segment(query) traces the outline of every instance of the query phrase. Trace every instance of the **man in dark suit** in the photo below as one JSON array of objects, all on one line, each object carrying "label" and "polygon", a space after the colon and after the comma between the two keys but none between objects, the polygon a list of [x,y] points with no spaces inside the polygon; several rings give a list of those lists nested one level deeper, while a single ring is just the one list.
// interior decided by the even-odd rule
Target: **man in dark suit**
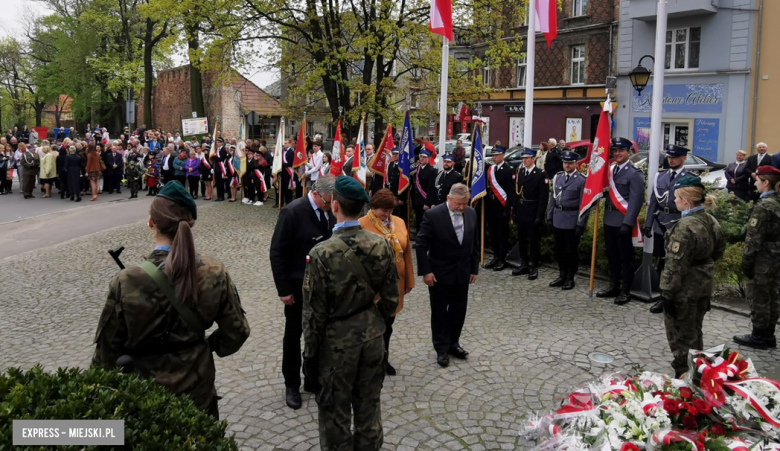
[{"label": "man in dark suit", "polygon": [[[328,175],[318,179],[307,195],[292,201],[281,210],[275,228],[270,248],[270,259],[273,276],[278,295],[284,305],[285,323],[282,370],[286,388],[286,404],[295,410],[301,407],[300,385],[301,381],[302,354],[300,343],[302,332],[303,279],[309,252],[313,246],[329,238],[336,223],[335,218],[330,212],[330,204],[333,194],[335,178]],[[312,391],[313,386],[310,381],[305,381],[303,390]]]},{"label": "man in dark suit", "polygon": [[508,164],[504,164],[505,147],[496,144],[493,150],[492,157],[495,164],[487,166],[487,194],[486,213],[487,229],[493,253],[493,259],[483,267],[487,269],[491,268],[495,271],[501,271],[507,267],[505,260],[509,250],[509,225],[515,190],[515,172]]},{"label": "man in dark suit", "polygon": [[425,211],[429,210],[428,198],[435,195],[435,180],[438,173],[436,169],[429,164],[431,155],[429,151],[425,150],[421,150],[419,156],[419,164],[414,179],[412,190],[412,206],[415,212],[415,228],[419,233]]},{"label": "man in dark suit", "polygon": [[175,157],[172,155],[169,147],[165,147],[162,154],[160,164],[160,174],[163,185],[173,180],[175,172],[173,164]]},{"label": "man in dark suit", "polygon": [[399,148],[392,148],[392,158],[387,167],[387,177],[386,188],[390,190],[399,202],[393,211],[393,215],[397,216],[403,219],[408,230],[409,227],[407,210],[408,192],[406,189],[403,193],[399,193],[399,189],[401,174],[401,170],[398,163],[399,159]]},{"label": "man in dark suit", "polygon": [[515,276],[527,274],[530,281],[538,278],[538,268],[540,264],[541,254],[540,246],[541,240],[541,230],[549,199],[549,180],[545,171],[536,166],[536,151],[527,147],[522,153],[523,164],[519,167],[515,176],[515,190],[514,213],[515,222],[518,228],[518,245],[521,262],[521,266],[513,270],[512,275]]},{"label": "man in dark suit", "polygon": [[106,168],[106,188],[109,194],[114,192],[121,193],[121,178],[122,178],[124,162],[122,156],[118,151],[118,144],[111,144],[111,151],[104,153],[104,161]]},{"label": "man in dark suit", "polygon": [[459,342],[466,315],[469,284],[474,283],[477,279],[480,252],[477,221],[477,215],[474,209],[468,206],[470,195],[468,187],[461,183],[456,183],[449,191],[446,203],[427,210],[424,215],[420,230],[416,239],[416,246],[418,265],[418,275],[423,276],[424,283],[429,287],[431,310],[431,324],[433,345],[437,355],[437,363],[444,368],[449,365],[449,354],[459,359],[466,359],[468,355]]},{"label": "man in dark suit", "polygon": [[443,170],[439,172],[435,180],[434,186],[435,190],[433,196],[429,196],[427,204],[430,207],[442,204],[445,202],[452,186],[458,183],[463,183],[464,180],[462,174],[454,170],[455,160],[454,155],[446,154],[442,155],[443,165]]},{"label": "man in dark suit", "polygon": [[751,178],[750,182],[751,200],[756,201],[759,199],[759,194],[755,187],[756,175],[756,171],[758,167],[766,165],[772,165],[773,157],[767,154],[767,144],[763,142],[759,142],[756,146],[756,153],[748,157],[746,166]]},{"label": "man in dark suit", "polygon": [[344,163],[342,168],[344,176],[353,177],[352,168],[353,170],[355,146],[351,144],[346,146],[345,151],[345,157],[346,159]]},{"label": "man in dark suit", "polygon": [[[633,144],[630,140],[623,138],[613,138],[611,145],[611,150],[614,156],[614,162],[610,168],[612,178],[616,192],[609,194],[605,203],[604,224],[604,230],[606,245],[606,252],[610,269],[610,286],[605,290],[599,292],[595,295],[600,298],[617,296],[613,302],[618,305],[623,305],[630,301],[630,292],[636,266],[634,248],[632,240],[633,230],[637,223],[637,218],[645,200],[645,181],[644,174],[629,161]],[[618,199],[618,203],[613,202],[613,196]]]},{"label": "man in dark suit", "polygon": [[281,156],[282,160],[281,182],[281,202],[283,206],[291,203],[293,199],[293,193],[295,189],[296,179],[294,175],[294,170],[292,167],[294,159],[294,146],[292,145],[293,139],[287,139]]}]

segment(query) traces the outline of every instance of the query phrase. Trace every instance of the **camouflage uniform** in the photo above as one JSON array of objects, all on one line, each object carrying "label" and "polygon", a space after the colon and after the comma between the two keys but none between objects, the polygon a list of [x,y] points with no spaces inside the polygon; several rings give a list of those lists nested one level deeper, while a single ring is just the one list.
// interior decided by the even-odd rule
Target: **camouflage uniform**
[{"label": "camouflage uniform", "polygon": [[128,167],[125,173],[127,181],[128,187],[131,192],[131,197],[136,197],[140,186],[140,179],[142,174],[140,169],[135,162],[131,162]]},{"label": "camouflage uniform", "polygon": [[710,309],[714,275],[714,262],[723,256],[725,245],[719,224],[716,219],[700,208],[693,210],[671,226],[665,237],[667,260],[661,275],[660,286],[663,296],[671,301],[673,308],[665,308],[664,319],[668,341],[674,358],[672,364],[677,376],[687,371],[687,355],[689,349],[703,349],[702,327],[704,316]]},{"label": "camouflage uniform", "polygon": [[747,296],[751,304],[751,319],[755,335],[774,336],[776,324],[780,315],[780,301],[778,297],[778,284],[780,284],[780,196],[774,193],[761,198],[754,208],[748,223],[747,232],[743,254],[743,267],[746,275],[752,275],[747,284]]},{"label": "camouflage uniform", "polygon": [[[320,390],[316,398],[319,408],[320,445],[323,450],[379,450],[383,442],[380,397],[384,373],[384,343],[385,319],[394,314],[399,300],[398,277],[394,254],[383,238],[363,230],[359,225],[336,228],[332,237],[314,247],[310,252],[310,261],[307,265],[303,286],[303,323],[305,347],[304,358],[309,362],[314,362],[319,371]],[[363,265],[370,278],[370,286],[355,270],[337,240],[342,241],[351,249]],[[355,437],[351,433],[352,414],[354,409]]]},{"label": "camouflage uniform", "polygon": [[[197,269],[198,283],[198,296],[197,307],[192,309],[208,329],[215,321],[220,327],[206,338],[189,329],[153,279],[142,269],[137,266],[127,268],[119,272],[110,283],[108,297],[100,319],[95,339],[96,347],[91,363],[113,369],[119,357],[126,354],[133,356],[135,372],[150,377],[176,394],[187,393],[199,409],[218,417],[217,393],[215,387],[215,368],[212,351],[222,358],[237,352],[249,335],[250,331],[236,288],[222,263],[213,258],[201,255]],[[147,258],[159,267],[167,257],[168,251],[156,250]]]}]

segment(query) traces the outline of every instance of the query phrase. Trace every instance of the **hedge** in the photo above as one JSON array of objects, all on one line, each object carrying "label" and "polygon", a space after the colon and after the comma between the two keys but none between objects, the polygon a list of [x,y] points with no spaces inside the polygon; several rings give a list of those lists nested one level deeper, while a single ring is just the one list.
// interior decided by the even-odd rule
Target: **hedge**
[{"label": "hedge", "polygon": [[[82,419],[124,420],[124,447],[119,446],[114,449],[238,450],[234,438],[225,436],[227,423],[218,421],[197,409],[192,401],[186,396],[177,396],[152,380],[95,367],[84,370],[73,368],[60,368],[54,373],[45,373],[39,365],[25,372],[16,368],[8,369],[6,373],[0,374],[0,449],[46,449],[46,447],[12,447],[12,421],[20,419]],[[114,448],[105,446],[59,446],[55,449],[90,449],[101,450]]]}]

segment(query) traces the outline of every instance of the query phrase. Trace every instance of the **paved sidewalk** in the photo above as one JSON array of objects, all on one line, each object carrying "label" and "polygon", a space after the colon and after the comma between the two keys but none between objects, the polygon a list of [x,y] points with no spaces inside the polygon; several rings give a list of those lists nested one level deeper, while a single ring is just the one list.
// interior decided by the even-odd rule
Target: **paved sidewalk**
[{"label": "paved sidewalk", "polygon": [[[406,298],[404,311],[399,314],[391,344],[391,360],[400,374],[386,379],[382,397],[386,450],[423,449],[528,449],[517,434],[529,412],[552,408],[571,388],[607,371],[625,370],[637,364],[649,370],[668,372],[670,359],[661,316],[647,313],[647,304],[636,302],[617,307],[609,300],[588,300],[585,278],[577,278],[577,289],[567,292],[546,287],[556,273],[545,268],[537,281],[511,277],[510,272],[484,271],[470,291],[470,303],[462,344],[471,353],[467,362],[453,360],[449,368],[438,368],[430,341],[428,295],[422,281]],[[217,360],[217,391],[224,397],[220,404],[221,413],[243,449],[319,449],[314,398],[304,392],[304,408],[294,412],[284,405],[281,366],[283,309],[275,291],[267,259],[277,209],[222,203],[202,206],[195,232],[198,250],[222,259],[236,282],[252,328],[251,338],[237,355]],[[144,215],[137,222],[0,260],[0,369],[16,366],[28,368],[39,362],[49,371],[61,366],[88,366],[94,334],[109,280],[118,271],[105,250],[121,244],[127,248],[122,259],[127,263],[140,261],[151,249],[151,238]],[[705,317],[705,345],[729,344],[732,335],[750,330],[747,317],[715,309]],[[766,377],[780,378],[779,352],[744,350]],[[616,359],[610,366],[591,362],[588,356],[591,352],[607,352]]]}]

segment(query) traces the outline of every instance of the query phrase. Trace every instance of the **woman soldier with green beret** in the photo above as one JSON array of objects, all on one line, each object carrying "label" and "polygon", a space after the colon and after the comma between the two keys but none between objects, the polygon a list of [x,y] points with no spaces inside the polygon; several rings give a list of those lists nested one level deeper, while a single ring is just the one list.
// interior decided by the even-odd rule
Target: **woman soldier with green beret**
[{"label": "woman soldier with green beret", "polygon": [[732,337],[734,341],[739,344],[759,349],[776,348],[775,328],[780,314],[780,301],[778,297],[778,286],[780,282],[780,198],[776,192],[780,187],[780,170],[772,166],[760,166],[756,172],[755,185],[760,195],[748,222],[742,265],[743,271],[748,280],[746,288],[747,297],[751,305],[752,334]]},{"label": "woman soldier with green beret", "polygon": [[[222,358],[237,352],[249,336],[249,327],[236,288],[223,264],[214,258],[196,253],[191,227],[197,218],[197,209],[193,199],[180,183],[174,181],[166,184],[151,204],[148,225],[154,235],[155,249],[144,263],[121,270],[110,283],[108,296],[96,333],[93,363],[110,369],[119,366],[155,380],[173,392],[190,396],[198,408],[218,418],[218,399],[215,387],[215,368],[212,351]],[[215,321],[220,327],[206,338],[205,333]]]},{"label": "woman soldier with green beret", "polygon": [[677,181],[674,188],[675,206],[682,214],[682,218],[669,228],[665,237],[666,249],[666,263],[662,272],[660,285],[665,315],[664,319],[668,342],[674,358],[672,364],[677,379],[687,371],[687,357],[689,349],[703,349],[702,327],[704,316],[710,309],[714,275],[714,262],[723,256],[725,245],[719,224],[716,219],[705,211],[705,207],[710,209],[714,208],[714,198],[705,195],[705,189],[699,178],[694,176],[684,176]]}]

